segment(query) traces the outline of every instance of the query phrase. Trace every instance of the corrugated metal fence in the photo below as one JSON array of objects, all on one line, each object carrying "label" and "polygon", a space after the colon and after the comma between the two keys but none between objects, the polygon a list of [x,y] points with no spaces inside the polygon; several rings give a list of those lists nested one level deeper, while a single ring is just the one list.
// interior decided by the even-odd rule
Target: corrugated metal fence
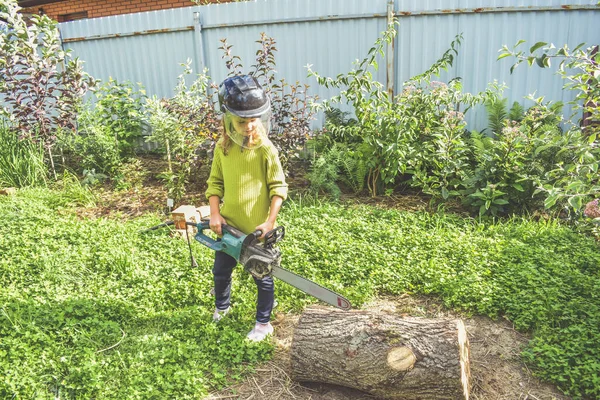
[{"label": "corrugated metal fence", "polygon": [[[399,19],[398,34],[386,61],[381,62],[376,78],[397,93],[407,79],[428,69],[449,47],[456,35],[462,34],[464,39],[453,68],[442,75],[441,80],[461,77],[465,91],[475,93],[484,90],[491,81],[505,82],[509,88],[504,94],[512,101],[519,101],[525,106],[533,105],[523,98],[533,92],[549,100],[569,102],[574,94],[562,90],[563,81],[552,71],[519,66],[512,75],[508,72],[514,60],[508,58],[497,61],[498,51],[505,44],[511,46],[521,39],[527,40],[527,47],[539,41],[574,47],[581,43],[600,44],[600,8],[595,0],[518,0],[259,0],[250,2],[215,4],[62,23],[60,29],[64,47],[73,50],[73,55],[85,61],[85,70],[96,78],[107,80],[110,76],[120,81],[141,82],[150,95],[171,96],[178,76],[182,71],[181,63],[191,58],[195,72],[207,67],[214,82],[220,82],[227,74],[219,47],[222,37],[232,46],[232,53],[241,57],[243,65],[249,69],[254,62],[261,31],[276,39],[278,52],[276,56],[278,76],[291,83],[298,81],[310,85],[309,93],[323,99],[338,93],[318,86],[314,78],[307,78],[306,64],[311,64],[321,75],[332,76],[352,70],[352,61],[364,58],[385,27],[390,14]],[[483,129],[488,124],[485,112],[480,107],[468,117],[469,129]]]}]

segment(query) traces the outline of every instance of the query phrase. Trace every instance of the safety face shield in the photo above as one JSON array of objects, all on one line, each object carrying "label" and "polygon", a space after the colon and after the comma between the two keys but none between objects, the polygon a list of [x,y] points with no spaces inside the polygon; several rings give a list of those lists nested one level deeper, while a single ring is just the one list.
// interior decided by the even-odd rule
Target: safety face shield
[{"label": "safety face shield", "polygon": [[225,127],[227,134],[232,141],[244,148],[249,149],[253,149],[261,147],[268,135],[270,128],[271,112],[266,112],[257,117],[246,118],[240,117],[230,112],[226,112],[224,116]]}]

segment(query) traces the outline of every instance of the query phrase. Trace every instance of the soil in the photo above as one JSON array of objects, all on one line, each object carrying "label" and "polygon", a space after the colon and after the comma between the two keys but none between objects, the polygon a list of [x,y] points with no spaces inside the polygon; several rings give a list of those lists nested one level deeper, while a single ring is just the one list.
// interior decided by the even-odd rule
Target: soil
[{"label": "soil", "polygon": [[[361,308],[365,310],[396,315],[400,318],[404,316],[463,319],[468,332],[471,352],[471,400],[570,400],[552,385],[541,382],[533,376],[518,355],[529,340],[527,335],[516,331],[508,320],[494,320],[480,316],[467,317],[447,309],[436,299],[429,297],[404,296],[380,298]],[[324,384],[294,382],[290,377],[289,351],[299,315],[282,313],[275,310],[275,318],[272,322],[275,328],[274,341],[276,345],[275,355],[271,361],[257,367],[256,372],[240,383],[209,395],[206,399],[245,399],[345,400],[376,399],[371,396],[353,389]],[[125,219],[138,216],[148,212],[162,212],[168,220],[168,209],[166,205],[167,193],[162,183],[153,178],[164,166],[164,162],[158,158],[147,157],[142,160],[145,170],[154,171],[147,174],[141,183],[126,191],[115,192],[109,188],[100,192],[96,207],[81,209],[80,213],[82,217],[108,216]],[[376,197],[344,195],[342,201],[370,204],[413,211],[428,209],[429,204],[426,198],[408,193],[396,193],[392,196]],[[206,203],[203,193],[208,170],[205,166],[190,184],[186,196],[177,203],[199,206]],[[289,186],[302,189],[308,184],[300,178],[294,178]],[[462,213],[459,207],[453,212]]]}]

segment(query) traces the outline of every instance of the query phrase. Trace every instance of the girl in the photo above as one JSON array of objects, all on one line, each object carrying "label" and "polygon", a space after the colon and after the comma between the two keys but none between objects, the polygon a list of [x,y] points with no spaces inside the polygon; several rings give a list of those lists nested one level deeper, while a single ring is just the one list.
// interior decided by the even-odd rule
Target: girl
[{"label": "girl", "polygon": [[[206,193],[210,206],[210,228],[218,235],[222,235],[222,224],[229,224],[248,234],[258,230],[265,234],[273,229],[282,203],[287,198],[287,186],[276,148],[267,137],[271,112],[270,101],[265,92],[254,77],[246,75],[229,77],[219,86],[219,102],[223,117],[224,134],[216,146]],[[213,270],[216,308],[213,317],[213,321],[218,321],[230,311],[231,273],[236,264],[235,259],[222,252],[216,252]],[[254,278],[258,292],[255,327],[248,333],[248,339],[259,342],[274,332],[270,322],[274,299],[274,286],[271,276],[260,279]]]}]

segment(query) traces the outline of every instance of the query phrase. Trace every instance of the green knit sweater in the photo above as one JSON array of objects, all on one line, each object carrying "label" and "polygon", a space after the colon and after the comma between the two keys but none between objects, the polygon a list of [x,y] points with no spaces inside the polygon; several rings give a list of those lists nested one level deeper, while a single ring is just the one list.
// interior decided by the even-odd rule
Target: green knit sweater
[{"label": "green knit sweater", "polygon": [[243,149],[233,142],[225,155],[220,143],[215,148],[211,171],[208,181],[208,188],[205,194],[207,199],[214,195],[222,199],[221,214],[228,224],[233,226],[248,234],[254,231],[257,226],[265,222],[268,218],[271,200],[272,196],[278,196],[285,200],[287,196],[287,186],[277,150],[270,141],[266,140],[262,146],[256,149]]}]

